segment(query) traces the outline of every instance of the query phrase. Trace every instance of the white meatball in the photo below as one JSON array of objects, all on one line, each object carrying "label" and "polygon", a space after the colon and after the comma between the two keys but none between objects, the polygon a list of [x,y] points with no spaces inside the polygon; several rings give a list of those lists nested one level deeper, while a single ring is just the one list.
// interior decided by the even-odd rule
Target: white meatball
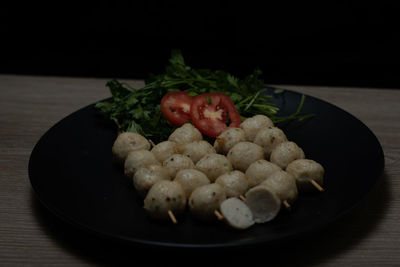
[{"label": "white meatball", "polygon": [[178,149],[178,151],[184,155],[188,156],[194,163],[196,163],[203,157],[207,154],[213,153],[217,153],[213,147],[209,142],[202,140],[198,141],[196,141],[183,145],[181,145]]},{"label": "white meatball", "polygon": [[261,185],[264,185],[271,189],[280,199],[282,202],[286,201],[291,204],[292,203],[296,200],[298,193],[296,182],[294,176],[282,170],[272,173],[266,180],[261,183]]},{"label": "white meatball", "polygon": [[191,213],[197,218],[203,220],[211,220],[216,218],[214,212],[219,209],[220,205],[226,198],[225,192],[221,186],[217,184],[213,183],[213,184],[204,185],[197,188],[193,191],[191,195],[188,203],[190,208]]},{"label": "white meatball", "polygon": [[137,170],[141,167],[145,167],[152,164],[157,165],[161,165],[156,158],[152,152],[147,150],[138,150],[134,151],[130,151],[125,161],[124,168],[125,175],[129,177],[133,177],[133,176]]},{"label": "white meatball", "polygon": [[144,209],[148,212],[150,216],[156,219],[163,220],[169,220],[168,210],[172,211],[175,216],[181,213],[185,210],[186,202],[186,197],[184,191],[182,187],[179,183],[173,181],[163,180],[159,181],[152,186],[144,200]]},{"label": "white meatball", "polygon": [[233,197],[223,201],[220,206],[221,213],[224,217],[225,221],[232,227],[236,229],[245,229],[249,227],[254,224],[253,216],[251,211],[249,207],[242,201],[237,198]]},{"label": "white meatball", "polygon": [[271,119],[264,115],[256,115],[254,116],[246,119],[242,122],[240,127],[244,130],[246,135],[246,139],[249,141],[253,141],[255,137],[259,130],[265,127],[270,127],[274,126],[274,125]]},{"label": "white meatball", "polygon": [[313,192],[317,189],[311,184],[311,180],[315,180],[321,187],[323,184],[324,169],[322,165],[312,160],[306,159],[299,159],[292,162],[287,166],[286,171],[291,174],[295,177],[296,181],[299,191]]},{"label": "white meatball", "polygon": [[246,174],[250,188],[255,186],[259,184],[265,180],[269,178],[269,176],[273,174],[273,173],[281,170],[281,168],[275,164],[272,163],[266,160],[257,160],[256,162],[252,163],[246,171],[245,175]]},{"label": "white meatball", "polygon": [[266,158],[269,158],[272,151],[277,145],[288,140],[286,136],[282,130],[276,127],[265,127],[260,130],[257,134],[254,139],[254,143],[259,145],[264,148],[264,150]]},{"label": "white meatball", "polygon": [[205,174],[197,170],[193,169],[185,169],[178,171],[178,172],[175,177],[174,181],[180,183],[183,188],[185,192],[186,196],[190,196],[194,189],[195,189],[200,186],[207,185],[205,184],[210,184],[210,181]]},{"label": "white meatball", "polygon": [[245,134],[244,130],[240,128],[229,128],[229,129],[225,131],[217,137],[214,143],[214,147],[217,152],[221,154],[227,154],[230,149],[236,144],[240,142],[246,141]]},{"label": "white meatball", "polygon": [[232,165],[228,159],[224,156],[219,154],[207,154],[197,162],[196,167],[196,168],[206,174],[212,183],[213,182],[221,175],[227,172],[232,171]]},{"label": "white meatball", "polygon": [[139,134],[130,132],[124,132],[120,134],[119,134],[112,147],[112,151],[114,158],[118,163],[123,164],[129,152],[137,150],[149,150],[150,148],[150,144],[147,139]]},{"label": "white meatball", "polygon": [[169,141],[163,141],[154,146],[151,151],[155,156],[158,160],[158,161],[162,162],[172,155],[177,153],[177,145],[175,142]]},{"label": "white meatball", "polygon": [[256,144],[247,141],[245,142],[240,142],[233,146],[231,150],[228,152],[227,157],[232,164],[234,169],[241,170],[239,171],[245,172],[248,167],[254,162],[264,158],[264,152],[263,148]]},{"label": "white meatball", "polygon": [[216,179],[215,183],[220,184],[224,189],[227,197],[238,197],[246,192],[248,188],[248,181],[246,177],[243,172],[235,170],[224,174],[220,176]]},{"label": "white meatball", "polygon": [[202,135],[199,130],[189,123],[185,123],[184,125],[178,128],[169,136],[168,140],[171,141],[175,142],[178,144],[185,144],[190,143],[194,141],[202,140]]},{"label": "white meatball", "polygon": [[270,161],[276,164],[282,168],[282,170],[286,168],[288,164],[297,159],[304,159],[305,155],[303,151],[296,143],[289,141],[285,142],[283,142],[278,145],[272,150],[270,158]]},{"label": "white meatball", "polygon": [[186,156],[179,154],[174,154],[166,159],[163,163],[163,165],[168,171],[171,178],[174,178],[179,170],[186,169],[193,169],[195,166],[192,160]]},{"label": "white meatball", "polygon": [[149,189],[157,182],[161,180],[169,180],[170,178],[168,171],[163,167],[159,165],[150,165],[148,166],[139,168],[135,173],[133,177],[133,183],[135,188],[139,194],[140,196],[145,197]]},{"label": "white meatball", "polygon": [[252,212],[255,223],[262,223],[267,222],[275,218],[280,210],[281,206],[281,200],[277,197],[275,193],[265,186],[261,185],[251,188],[245,195],[246,199],[246,203]]}]

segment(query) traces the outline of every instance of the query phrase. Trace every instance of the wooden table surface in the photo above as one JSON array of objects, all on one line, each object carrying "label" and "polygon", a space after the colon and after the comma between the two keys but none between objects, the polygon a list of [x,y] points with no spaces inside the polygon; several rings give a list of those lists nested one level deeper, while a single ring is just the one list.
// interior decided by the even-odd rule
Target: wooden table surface
[{"label": "wooden table surface", "polygon": [[[106,79],[94,79],[0,75],[0,266],[20,266],[24,265],[45,266],[76,266],[113,265],[127,261],[132,264],[145,260],[146,264],[192,265],[193,262],[210,265],[231,264],[247,264],[267,266],[275,265],[286,266],[400,266],[400,90],[301,86],[279,86],[308,94],[332,103],[349,112],[365,123],[375,134],[382,145],[385,155],[385,170],[380,183],[369,196],[364,204],[347,216],[317,235],[301,240],[295,240],[282,247],[274,248],[265,248],[265,252],[258,250],[252,254],[250,250],[224,251],[205,251],[199,250],[190,252],[153,250],[110,243],[78,231],[60,221],[42,207],[36,198],[29,182],[27,168],[31,151],[42,134],[59,120],[82,107],[109,96],[109,92],[105,87]],[[183,260],[188,254],[193,258]],[[141,85],[140,81],[129,81]]]}]

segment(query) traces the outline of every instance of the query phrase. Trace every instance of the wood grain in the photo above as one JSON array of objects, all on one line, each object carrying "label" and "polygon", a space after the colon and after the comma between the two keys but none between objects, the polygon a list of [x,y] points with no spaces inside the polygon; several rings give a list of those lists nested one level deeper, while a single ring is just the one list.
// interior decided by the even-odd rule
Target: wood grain
[{"label": "wood grain", "polygon": [[[266,248],[263,252],[246,250],[233,253],[229,251],[207,251],[207,258],[202,251],[189,252],[157,250],[157,251],[117,244],[88,235],[61,222],[46,210],[38,201],[33,193],[28,179],[27,168],[30,154],[35,144],[44,132],[62,118],[82,107],[109,96],[104,79],[47,77],[0,75],[0,252],[0,266],[76,266],[115,265],[127,261],[133,265],[144,259],[149,266],[168,262],[175,265],[188,264],[183,255],[195,257],[198,264],[211,264],[210,260],[214,255],[213,264],[246,264],[250,257],[253,265],[306,266],[395,266],[400,264],[400,197],[400,90],[298,86],[278,86],[314,96],[337,105],[360,119],[376,134],[384,149],[386,164],[384,174],[379,185],[359,208],[318,235],[297,241],[290,242],[283,248]],[[144,84],[140,81],[129,81],[138,85]]]}]

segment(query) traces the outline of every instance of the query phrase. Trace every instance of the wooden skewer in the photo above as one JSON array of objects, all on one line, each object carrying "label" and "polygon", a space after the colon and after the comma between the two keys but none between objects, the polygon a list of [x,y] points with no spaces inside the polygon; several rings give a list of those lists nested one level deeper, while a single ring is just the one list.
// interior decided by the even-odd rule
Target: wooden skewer
[{"label": "wooden skewer", "polygon": [[168,210],[168,214],[171,220],[174,224],[177,224],[178,222],[175,217],[172,211],[170,210]]},{"label": "wooden skewer", "polygon": [[154,142],[150,139],[148,139],[148,140],[152,147],[155,147],[156,146]]},{"label": "wooden skewer", "polygon": [[219,220],[223,220],[224,218],[224,216],[217,210],[215,210],[214,213],[218,219]]},{"label": "wooden skewer", "polygon": [[290,209],[291,207],[289,203],[288,204],[287,200],[284,200],[283,203],[286,209]]},{"label": "wooden skewer", "polygon": [[325,191],[323,190],[325,189],[321,187],[315,180],[311,179],[310,181],[315,188],[316,188],[321,192]]},{"label": "wooden skewer", "polygon": [[246,201],[246,198],[242,195],[239,196],[239,197],[242,201]]}]

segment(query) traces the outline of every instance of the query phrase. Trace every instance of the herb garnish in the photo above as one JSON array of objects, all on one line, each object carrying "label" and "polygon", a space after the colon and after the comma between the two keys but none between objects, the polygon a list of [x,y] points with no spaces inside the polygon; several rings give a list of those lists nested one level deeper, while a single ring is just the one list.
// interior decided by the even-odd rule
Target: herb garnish
[{"label": "herb garnish", "polygon": [[[274,96],[266,94],[267,89],[264,87],[264,83],[260,76],[263,73],[258,69],[243,79],[239,79],[225,71],[219,70],[214,71],[207,69],[193,69],[185,64],[184,59],[180,51],[174,50],[171,55],[169,63],[164,74],[156,75],[152,75],[146,80],[143,88],[133,88],[128,84],[113,80],[109,81],[106,85],[110,90],[112,97],[110,101],[105,101],[96,103],[95,107],[116,123],[120,131],[125,131],[136,132],[156,142],[166,140],[175,128],[163,117],[160,108],[160,103],[162,98],[167,92],[174,91],[188,91],[190,96],[195,96],[199,94],[210,92],[221,92],[230,96],[243,120],[244,119],[259,114],[263,114],[271,118],[274,123],[292,119],[303,120],[312,116],[312,114],[302,115],[300,113],[306,97],[303,95],[297,110],[294,114],[286,117],[277,117],[279,109],[275,104],[269,101]],[[278,89],[275,93],[281,93],[282,89]]]}]

